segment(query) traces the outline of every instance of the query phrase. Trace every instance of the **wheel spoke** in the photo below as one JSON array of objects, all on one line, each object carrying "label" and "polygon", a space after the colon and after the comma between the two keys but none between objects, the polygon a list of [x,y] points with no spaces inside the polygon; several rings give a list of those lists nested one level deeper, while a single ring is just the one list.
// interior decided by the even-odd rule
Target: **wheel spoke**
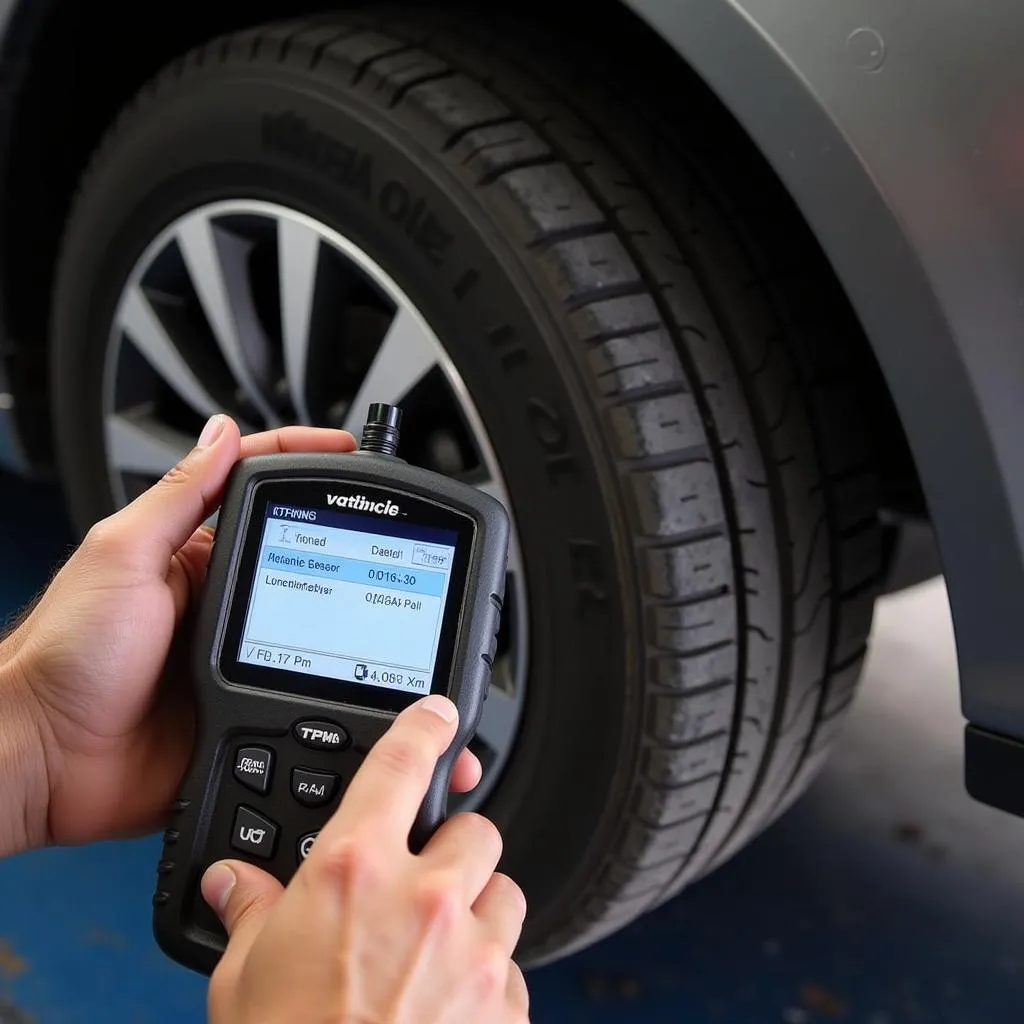
[{"label": "wheel spoke", "polygon": [[477,738],[494,752],[505,752],[511,743],[516,729],[519,708],[516,700],[502,689],[492,684],[486,700],[477,733]]},{"label": "wheel spoke", "polygon": [[344,428],[359,437],[369,405],[374,402],[399,404],[408,392],[439,362],[440,354],[438,345],[417,314],[400,306],[345,418]]},{"label": "wheel spoke", "polygon": [[248,400],[269,426],[279,426],[281,421],[261,390],[252,371],[253,352],[247,352],[242,340],[247,336],[255,345],[257,338],[264,351],[268,348],[255,307],[249,281],[247,261],[251,245],[248,241],[217,229],[208,216],[197,214],[183,221],[177,232],[177,241],[194,287],[225,361]]},{"label": "wheel spoke", "polygon": [[126,291],[118,311],[117,322],[128,338],[161,377],[200,415],[208,417],[220,411],[219,405],[198,379],[174,344],[139,285],[132,285]]},{"label": "wheel spoke", "polygon": [[305,224],[283,217],[277,221],[279,281],[285,371],[292,402],[299,420],[304,423],[312,423],[306,398],[307,372],[311,323],[320,245],[320,235]]},{"label": "wheel spoke", "polygon": [[194,443],[192,439],[155,419],[147,417],[135,417],[123,414],[109,414],[106,419],[105,428],[107,455],[111,464],[121,471],[156,477],[161,477],[187,453]]}]

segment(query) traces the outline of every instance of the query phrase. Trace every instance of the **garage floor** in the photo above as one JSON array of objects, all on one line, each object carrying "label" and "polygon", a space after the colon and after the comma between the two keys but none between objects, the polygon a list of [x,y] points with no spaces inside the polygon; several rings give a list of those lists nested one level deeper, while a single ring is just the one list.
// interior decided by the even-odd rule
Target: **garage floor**
[{"label": "garage floor", "polygon": [[[958,711],[952,638],[943,588],[932,583],[884,604],[879,614],[868,678],[841,747],[813,791],[757,843],[690,892],[611,940],[567,962],[533,973],[534,1024],[655,1024],[814,1024],[836,1020],[853,1024],[1008,1024],[1024,1018],[1024,824],[969,802],[960,786],[961,724]],[[149,903],[157,845],[148,840],[73,850],[48,850],[0,864],[0,1024],[145,1024],[202,1020],[204,982],[162,958],[149,935]],[[0,618],[30,596],[69,542],[54,492],[1,479],[0,537],[11,538],[0,559]]]}]

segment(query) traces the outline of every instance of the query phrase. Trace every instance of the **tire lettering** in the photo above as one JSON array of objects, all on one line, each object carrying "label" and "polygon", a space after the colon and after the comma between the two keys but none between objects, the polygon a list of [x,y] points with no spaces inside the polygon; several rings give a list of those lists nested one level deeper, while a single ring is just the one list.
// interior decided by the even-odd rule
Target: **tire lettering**
[{"label": "tire lettering", "polygon": [[367,200],[371,199],[373,188],[372,182],[373,166],[372,157],[315,129],[303,118],[291,111],[278,114],[265,114],[262,119],[262,140],[264,148],[310,167],[329,179],[357,192]]},{"label": "tire lettering", "polygon": [[569,540],[569,550],[571,573],[576,588],[577,604],[582,611],[590,607],[601,607],[607,604],[608,596],[606,576],[599,545],[590,540]]},{"label": "tire lettering", "polygon": [[479,272],[472,268],[464,273],[458,280],[453,288],[453,294],[458,301],[463,301],[466,297],[475,286],[479,278]]},{"label": "tire lettering", "polygon": [[374,163],[371,155],[315,129],[307,120],[293,111],[263,115],[261,124],[262,144],[265,149],[308,167],[325,177],[355,192],[368,201],[376,201],[376,205],[389,220],[401,227],[417,248],[433,265],[440,266],[454,238],[431,212],[425,199],[412,194],[405,184],[396,179],[386,180],[377,191],[374,182]]},{"label": "tire lettering", "polygon": [[526,349],[518,340],[514,329],[509,325],[500,325],[487,332],[487,341],[493,349],[497,351],[504,367],[510,369],[529,361],[529,355]]},{"label": "tire lettering", "polygon": [[432,264],[439,266],[443,261],[445,251],[454,237],[442,228],[433,215],[427,210],[425,201],[421,198],[414,198],[402,182],[392,179],[384,184],[379,195],[378,206],[388,219],[400,226]]},{"label": "tire lettering", "polygon": [[546,454],[545,463],[549,478],[553,481],[561,474],[576,474],[576,459],[569,450],[569,433],[563,418],[554,406],[540,398],[531,398],[527,404],[527,414],[534,436],[545,450]]}]

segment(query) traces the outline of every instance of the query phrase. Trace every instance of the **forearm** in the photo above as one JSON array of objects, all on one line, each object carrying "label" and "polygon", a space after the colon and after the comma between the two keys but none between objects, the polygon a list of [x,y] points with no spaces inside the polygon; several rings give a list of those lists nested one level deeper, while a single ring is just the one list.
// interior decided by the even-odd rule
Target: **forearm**
[{"label": "forearm", "polygon": [[40,732],[41,718],[30,685],[29,672],[23,662],[16,634],[0,642],[0,857],[46,844],[49,795],[48,778],[45,751]]}]

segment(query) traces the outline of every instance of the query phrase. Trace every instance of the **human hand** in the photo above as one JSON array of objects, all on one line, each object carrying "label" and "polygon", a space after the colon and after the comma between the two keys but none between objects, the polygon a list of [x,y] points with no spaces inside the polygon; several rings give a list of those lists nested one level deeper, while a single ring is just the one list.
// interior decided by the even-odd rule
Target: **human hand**
[{"label": "human hand", "polygon": [[275,878],[246,862],[228,860],[209,867],[202,881],[202,894],[222,919],[231,939],[209,985],[210,1024],[317,1024],[528,1024],[529,999],[523,975],[511,958],[521,932],[526,906],[522,892],[512,880],[494,871],[503,849],[499,832],[487,819],[474,814],[460,814],[445,822],[419,855],[410,853],[407,839],[437,762],[456,734],[457,712],[450,700],[430,695],[400,714],[389,731],[371,750],[335,812],[285,890]]},{"label": "human hand", "polygon": [[[230,469],[240,457],[279,452],[347,452],[355,447],[353,436],[343,431],[293,426],[241,438],[237,426],[227,415],[211,419],[195,448],[155,486],[117,513],[97,524],[56,576],[29,615],[0,646],[0,702],[7,711],[0,727],[0,763],[5,766],[4,792],[0,797],[0,854],[48,842],[76,843],[133,833],[157,826],[181,781],[193,744],[193,710],[186,658],[188,632],[178,628],[201,591],[214,533],[202,525],[217,508]],[[453,786],[468,790],[479,780],[479,764],[470,754],[458,764]]]}]

